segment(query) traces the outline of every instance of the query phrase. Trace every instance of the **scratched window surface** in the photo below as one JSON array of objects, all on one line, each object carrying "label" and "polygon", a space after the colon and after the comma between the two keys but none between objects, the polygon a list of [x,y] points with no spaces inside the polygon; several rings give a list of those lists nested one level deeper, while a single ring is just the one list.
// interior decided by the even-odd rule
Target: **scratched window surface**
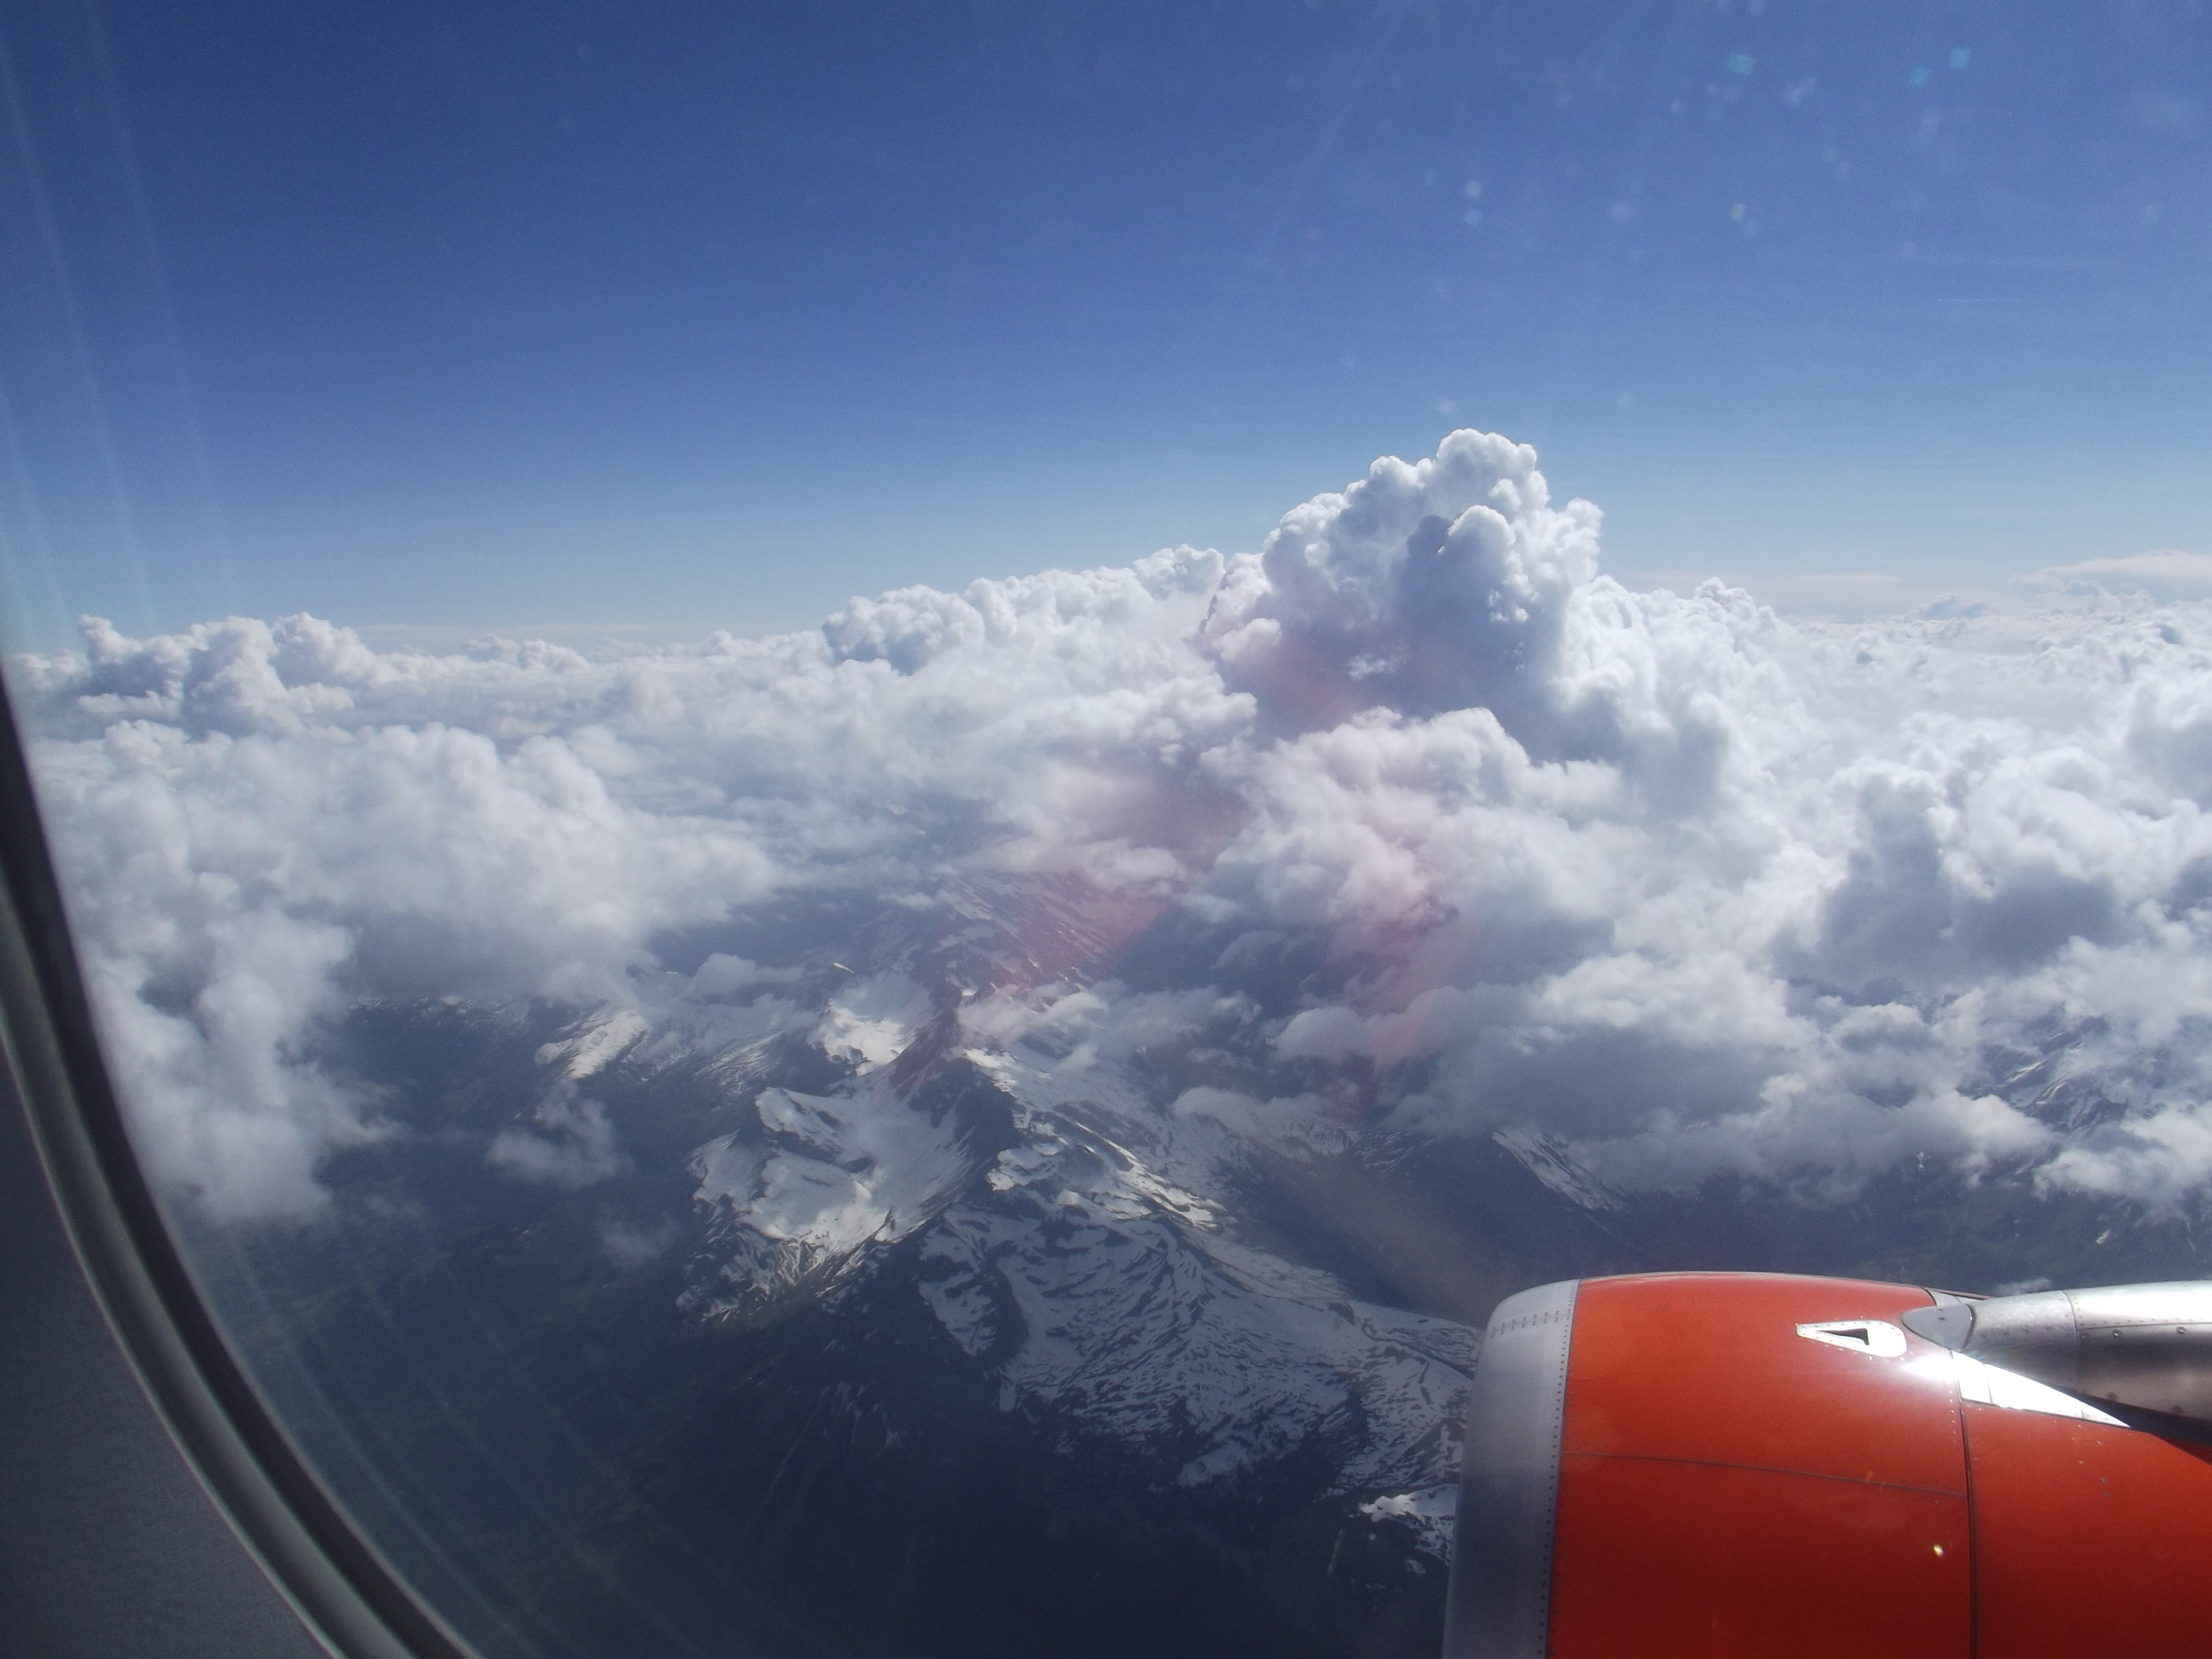
[{"label": "scratched window surface", "polygon": [[1487,1310],[1546,1279],[1655,1267],[1856,1273],[1976,1290],[2200,1276],[2212,1068],[2212,22],[2197,5],[1425,4],[192,7],[28,0],[1,21],[0,639],[112,1061],[176,1229],[254,1374],[361,1525],[487,1654],[1430,1655],[1439,1642],[1462,1409]]}]

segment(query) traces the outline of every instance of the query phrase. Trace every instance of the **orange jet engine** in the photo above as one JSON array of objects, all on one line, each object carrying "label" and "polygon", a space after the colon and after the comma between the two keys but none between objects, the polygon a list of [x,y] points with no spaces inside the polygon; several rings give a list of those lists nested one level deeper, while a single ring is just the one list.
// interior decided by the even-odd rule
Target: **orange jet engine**
[{"label": "orange jet engine", "polygon": [[2057,1659],[2212,1651],[2212,1626],[2194,1596],[2197,1572],[2212,1569],[2212,1281],[1980,1298],[1896,1285],[1778,1274],[1676,1273],[1565,1281],[1519,1293],[1499,1304],[1488,1326],[1469,1408],[1445,1644],[1446,1659],[1884,1656],[1884,1659]]}]

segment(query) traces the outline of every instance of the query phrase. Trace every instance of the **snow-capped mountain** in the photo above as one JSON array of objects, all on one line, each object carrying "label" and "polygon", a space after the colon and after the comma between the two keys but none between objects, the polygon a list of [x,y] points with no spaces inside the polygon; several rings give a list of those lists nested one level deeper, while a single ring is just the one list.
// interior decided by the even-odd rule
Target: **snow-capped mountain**
[{"label": "snow-capped mountain", "polygon": [[[1092,1068],[1073,1085],[1019,1055],[978,1054],[967,1086],[932,1103],[898,1093],[885,1067],[855,1076],[846,1093],[823,1096],[768,1086],[757,1096],[757,1135],[733,1131],[695,1153],[696,1200],[709,1218],[690,1304],[702,1318],[759,1313],[793,1296],[820,1295],[878,1265],[893,1244],[920,1233],[910,1286],[960,1351],[988,1371],[1004,1410],[1041,1413],[1179,1458],[1170,1478],[1191,1486],[1225,1479],[1308,1442],[1330,1443],[1340,1455],[1336,1490],[1440,1484],[1454,1473],[1457,1427],[1475,1343],[1466,1326],[1362,1301],[1329,1274],[1241,1241],[1231,1204],[1234,1144],[1216,1123],[1148,1112],[1133,1088]],[[978,1109],[979,1097],[1006,1109],[1003,1117]]]},{"label": "snow-capped mountain", "polygon": [[[774,1045],[757,1039],[725,1062],[724,1086],[750,1095],[738,1125],[694,1150],[687,1164],[702,1228],[684,1305],[700,1321],[759,1321],[875,1273],[896,1272],[953,1346],[989,1378],[1000,1409],[1121,1443],[1158,1466],[1158,1480],[1189,1487],[1227,1481],[1304,1445],[1328,1447],[1335,1492],[1418,1491],[1449,1482],[1477,1334],[1463,1323],[1376,1304],[1273,1237],[1256,1242],[1239,1211],[1255,1157],[1340,1160],[1359,1142],[1356,1127],[1217,1089],[1193,1088],[1160,1057],[1085,1041],[1083,968],[1107,960],[1135,921],[1124,903],[1092,902],[1075,881],[959,883],[930,914],[837,945],[835,979],[818,1012],[793,1006],[785,1023],[843,1075],[811,1091],[772,1082]],[[548,1050],[552,1059],[605,1049],[620,1016],[605,1016]]]}]

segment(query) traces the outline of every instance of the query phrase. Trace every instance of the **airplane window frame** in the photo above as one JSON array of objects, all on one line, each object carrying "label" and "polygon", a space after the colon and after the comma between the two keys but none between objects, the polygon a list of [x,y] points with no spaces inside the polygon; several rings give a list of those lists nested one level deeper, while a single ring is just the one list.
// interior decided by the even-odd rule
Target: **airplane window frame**
[{"label": "airplane window frame", "polygon": [[476,1659],[475,1650],[444,1622],[392,1568],[316,1476],[251,1382],[186,1267],[132,1145],[90,1008],[12,702],[0,684],[0,1048],[23,1107],[45,1179],[85,1278],[131,1369],[175,1445],[249,1553],[322,1645],[347,1659]]}]

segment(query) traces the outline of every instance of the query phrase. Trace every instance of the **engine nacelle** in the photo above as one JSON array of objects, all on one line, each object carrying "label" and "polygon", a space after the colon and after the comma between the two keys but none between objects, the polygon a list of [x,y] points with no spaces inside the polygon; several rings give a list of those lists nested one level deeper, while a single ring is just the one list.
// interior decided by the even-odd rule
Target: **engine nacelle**
[{"label": "engine nacelle", "polygon": [[1445,1647],[1446,1659],[1609,1659],[1613,1656],[1864,1656],[1906,1659],[2071,1659],[2212,1650],[2192,1589],[2212,1563],[2212,1284],[2151,1285],[1985,1299],[1874,1282],[1765,1274],[1677,1273],[1565,1281],[1512,1296],[1493,1312],[1476,1374],[1468,1427]]}]

